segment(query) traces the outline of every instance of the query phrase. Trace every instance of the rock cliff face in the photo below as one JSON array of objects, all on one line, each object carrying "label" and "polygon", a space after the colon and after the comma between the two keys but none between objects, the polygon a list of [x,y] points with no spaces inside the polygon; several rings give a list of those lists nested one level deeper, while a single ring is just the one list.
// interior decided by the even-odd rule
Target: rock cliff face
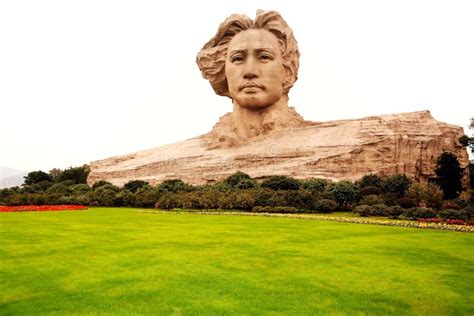
[{"label": "rock cliff face", "polygon": [[167,179],[179,179],[192,184],[211,183],[222,179],[239,170],[244,172],[255,178],[263,178],[273,175],[287,175],[300,179],[315,177],[333,180],[355,180],[367,174],[373,173],[383,175],[402,173],[414,179],[425,182],[434,175],[437,157],[444,151],[450,151],[456,154],[463,168],[469,165],[467,149],[459,144],[458,138],[464,134],[461,127],[436,121],[427,110],[419,112],[375,116],[358,119],[323,122],[311,122],[300,120],[294,115],[296,124],[273,129],[271,125],[259,135],[250,139],[240,140],[235,138],[228,117],[224,116],[210,133],[184,141],[151,149],[93,162],[90,164],[91,170],[88,180],[89,185],[100,180],[105,180],[117,185],[122,185],[131,180],[139,179],[155,184]]}]

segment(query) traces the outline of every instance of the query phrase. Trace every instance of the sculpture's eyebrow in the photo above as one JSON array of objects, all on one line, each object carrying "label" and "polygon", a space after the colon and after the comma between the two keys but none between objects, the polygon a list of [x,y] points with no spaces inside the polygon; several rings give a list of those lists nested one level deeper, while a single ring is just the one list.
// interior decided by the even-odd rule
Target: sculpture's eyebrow
[{"label": "sculpture's eyebrow", "polygon": [[229,54],[242,53],[244,53],[248,50],[244,49],[234,49],[230,51]]},{"label": "sculpture's eyebrow", "polygon": [[[261,48],[253,48],[250,50],[253,50],[257,52],[266,52],[275,53],[274,49],[272,48],[263,47]],[[246,52],[250,49],[247,48],[242,48],[244,49],[234,49],[229,52],[229,54],[240,53],[248,53]]]}]

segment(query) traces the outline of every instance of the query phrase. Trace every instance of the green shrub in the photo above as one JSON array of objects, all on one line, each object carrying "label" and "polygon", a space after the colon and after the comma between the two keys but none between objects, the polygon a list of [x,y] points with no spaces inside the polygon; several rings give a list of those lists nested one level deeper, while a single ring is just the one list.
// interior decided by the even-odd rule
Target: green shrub
[{"label": "green shrub", "polygon": [[255,180],[251,179],[243,179],[234,187],[237,189],[242,190],[251,189],[257,187],[257,184]]},{"label": "green shrub", "polygon": [[206,190],[204,191],[222,192],[227,192],[232,191],[232,187],[227,184],[228,183],[222,182],[218,182],[211,185],[201,188],[201,191]]},{"label": "green shrub", "polygon": [[440,209],[442,205],[443,199],[443,192],[439,186],[435,184],[428,184],[427,186],[425,200],[428,207],[436,209]]},{"label": "green shrub", "polygon": [[392,219],[397,219],[403,214],[404,210],[403,208],[398,205],[394,205],[396,206],[391,206],[387,207],[387,216],[388,216]]},{"label": "green shrub", "polygon": [[[236,172],[225,179],[224,182],[232,188],[236,188],[243,182],[247,183],[240,186],[244,186],[244,190],[246,188],[251,188],[249,187],[245,187],[246,185],[250,185],[250,183],[253,183],[251,177],[247,174],[240,171]],[[255,185],[251,186],[255,188]]]},{"label": "green shrub", "polygon": [[290,206],[295,207],[301,209],[312,209],[314,202],[314,196],[310,190],[301,189],[299,190],[277,191],[277,195],[281,196],[281,200],[282,199],[279,203],[275,203],[275,205]]},{"label": "green shrub", "polygon": [[301,187],[303,189],[309,190],[313,192],[313,194],[317,192],[322,193],[326,188],[328,184],[328,181],[324,179],[313,178],[311,179],[302,180]]},{"label": "green shrub", "polygon": [[371,211],[371,215],[374,216],[388,216],[388,209],[387,205],[383,204],[376,204],[371,206],[370,205]]},{"label": "green shrub", "polygon": [[85,205],[85,206],[89,205],[91,200],[89,196],[87,195],[77,195],[76,197],[75,195],[75,200],[74,204],[79,205]]},{"label": "green shrub", "polygon": [[411,181],[406,175],[400,174],[394,174],[396,175],[389,176],[383,179],[383,188],[385,192],[394,194],[398,198],[404,197],[406,193],[410,187],[412,183],[412,179]]},{"label": "green shrub", "polygon": [[91,189],[87,184],[74,184],[76,185],[72,185],[70,188],[72,192],[72,194],[77,195],[83,195],[88,193],[92,190]]},{"label": "green shrub", "polygon": [[[474,189],[471,189],[468,194],[469,194],[469,198],[467,202],[468,205],[474,205]],[[474,188],[474,181],[471,181],[471,187],[473,187]],[[472,171],[471,176],[473,176],[474,174],[474,169],[473,172]],[[474,166],[474,164],[471,164],[471,166]]]},{"label": "green shrub", "polygon": [[262,188],[257,188],[249,191],[254,199],[255,201],[255,205],[258,206],[272,206],[281,205],[282,203],[282,198],[278,196],[277,192],[274,191],[270,189]]},{"label": "green shrub", "polygon": [[149,187],[149,183],[145,181],[141,180],[130,180],[132,181],[128,181],[123,187],[124,190],[127,190],[133,193],[137,192],[140,189],[144,187]]},{"label": "green shrub", "polygon": [[72,190],[71,186],[67,186],[67,185],[61,182],[62,183],[56,183],[49,188],[46,192],[49,193],[57,193],[63,195],[69,195],[73,193],[73,188]]},{"label": "green shrub", "polygon": [[158,190],[164,192],[170,192],[174,193],[179,192],[187,192],[192,191],[193,187],[190,185],[178,179],[172,179],[170,180],[166,180],[162,182],[162,183],[158,185]]},{"label": "green shrub", "polygon": [[329,213],[335,211],[337,207],[337,203],[335,201],[328,199],[320,199],[322,200],[317,200],[314,204],[314,205],[313,209],[317,211],[318,212],[325,213]]},{"label": "green shrub", "polygon": [[251,210],[255,205],[255,200],[249,192],[236,192],[233,196],[234,201],[233,205],[235,209],[247,210]]},{"label": "green shrub", "polygon": [[116,195],[119,191],[119,188],[113,185],[109,184],[105,184],[105,185],[98,187],[94,189],[91,195],[91,201],[96,201],[99,205],[104,206],[116,206],[114,205],[121,206],[119,205],[119,200],[116,199]]},{"label": "green shrub", "polygon": [[[158,200],[159,198],[159,191],[154,189],[148,185],[144,185],[135,192],[135,202],[136,206],[148,208],[149,207],[153,207]],[[125,202],[125,198],[123,201]]]},{"label": "green shrub", "polygon": [[381,190],[383,186],[383,179],[379,176],[375,174],[370,174],[364,176],[356,182],[356,183],[360,189],[366,188],[368,187],[377,188]]},{"label": "green shrub", "polygon": [[120,192],[116,195],[116,199],[119,200],[121,199],[122,205],[126,206],[130,206],[133,207],[137,206],[137,199],[136,194],[126,190]]},{"label": "green shrub", "polygon": [[181,203],[179,194],[168,192],[163,194],[162,194],[159,199],[155,204],[155,208],[158,208],[168,210],[175,208],[180,208],[182,207],[182,203]]},{"label": "green shrub", "polygon": [[99,187],[106,185],[112,185],[111,183],[103,180],[99,180],[101,181],[96,182],[92,185],[92,189],[94,190]]},{"label": "green shrub", "polygon": [[418,204],[414,199],[407,197],[402,197],[397,200],[397,205],[401,206],[402,208],[407,209],[411,208],[419,206],[418,205]]},{"label": "green shrub", "polygon": [[298,190],[300,186],[300,185],[299,181],[291,177],[287,176],[272,176],[262,182],[261,187],[266,188],[277,191],[278,190]]},{"label": "green shrub", "polygon": [[76,198],[73,196],[61,196],[57,201],[58,204],[65,205],[71,205],[76,204]]},{"label": "green shrub", "polygon": [[357,205],[354,210],[353,212],[356,214],[357,214],[362,217],[366,217],[371,216],[371,207],[368,205]]},{"label": "green shrub", "polygon": [[390,193],[384,193],[381,195],[384,201],[384,204],[389,205],[397,205],[398,195],[394,193]]},{"label": "green shrub", "polygon": [[201,204],[200,195],[196,192],[188,192],[184,194],[180,194],[181,206],[182,208],[191,209],[202,209]]},{"label": "green shrub", "polygon": [[361,196],[374,195],[378,195],[382,194],[382,190],[380,187],[372,186],[368,186],[366,187],[360,188],[360,194]]},{"label": "green shrub", "polygon": [[384,204],[384,198],[378,195],[370,194],[371,195],[364,196],[359,202],[359,204],[364,205],[371,205],[380,204]]},{"label": "green shrub", "polygon": [[446,200],[448,201],[444,201],[442,205],[442,210],[460,210],[462,207],[456,201],[452,200]]},{"label": "green shrub", "polygon": [[88,176],[90,172],[90,169],[88,165],[82,165],[84,166],[76,167],[71,167],[61,172],[58,179],[60,182],[69,180],[76,184],[82,183],[86,184],[86,181]]},{"label": "green shrub", "polygon": [[358,187],[354,184],[348,181],[341,181],[334,184],[331,189],[331,193],[334,201],[336,202],[339,209],[344,210],[350,210],[352,205],[357,201],[358,193]]},{"label": "green shrub", "polygon": [[437,215],[432,208],[416,207],[418,208],[414,208],[403,211],[405,215],[406,213],[406,217],[414,219],[427,218],[433,218],[437,217]]},{"label": "green shrub", "polygon": [[464,209],[465,213],[466,212],[468,219],[474,219],[474,205],[467,205]]},{"label": "green shrub", "polygon": [[453,209],[444,209],[438,212],[440,217],[446,220],[449,219],[456,219],[465,220],[469,219],[468,214],[465,210]]}]

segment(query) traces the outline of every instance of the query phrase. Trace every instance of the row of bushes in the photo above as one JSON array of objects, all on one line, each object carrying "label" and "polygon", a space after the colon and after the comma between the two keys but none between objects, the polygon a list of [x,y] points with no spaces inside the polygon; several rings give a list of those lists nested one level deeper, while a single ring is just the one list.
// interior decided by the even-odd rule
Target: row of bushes
[{"label": "row of bushes", "polygon": [[[43,180],[29,185],[0,190],[0,204],[9,205],[75,204],[97,206],[157,207],[164,209],[182,208],[193,209],[234,209],[250,211],[257,209],[261,211],[283,207],[289,212],[299,211],[328,213],[337,210],[354,211],[362,216],[405,216],[410,218],[409,210],[420,208],[457,211],[465,210],[474,201],[467,199],[443,200],[443,192],[437,185],[412,182],[408,177],[399,174],[386,177],[368,175],[355,182],[343,181],[334,183],[321,179],[298,180],[287,176],[273,176],[259,183],[244,173],[237,172],[220,182],[210,185],[192,186],[180,180],[168,180],[154,187],[144,181],[136,180],[128,182],[121,188],[104,181],[97,182],[91,188],[82,182],[78,184],[70,180],[54,183]],[[472,213],[468,209],[467,216]]]},{"label": "row of bushes", "polygon": [[359,205],[355,207],[354,212],[355,213],[363,217],[375,216],[388,217],[394,219],[402,218],[405,219],[426,219],[437,218],[446,220],[451,219],[468,220],[474,218],[474,205],[469,205],[463,209],[447,209],[437,210],[425,207],[415,207],[406,209],[397,205],[393,206],[389,206],[382,204],[377,204],[375,205]]}]

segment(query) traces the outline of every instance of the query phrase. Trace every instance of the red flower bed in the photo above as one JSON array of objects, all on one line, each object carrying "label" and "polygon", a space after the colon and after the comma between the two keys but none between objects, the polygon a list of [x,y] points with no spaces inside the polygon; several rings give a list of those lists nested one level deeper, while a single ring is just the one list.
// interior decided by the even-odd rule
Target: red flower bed
[{"label": "red flower bed", "polygon": [[24,206],[0,206],[0,212],[11,212],[44,211],[65,211],[69,210],[73,211],[78,210],[84,210],[88,208],[86,206],[78,205],[26,205]]},{"label": "red flower bed", "polygon": [[[474,221],[468,221],[457,219],[448,219],[447,221],[446,219],[446,224],[455,225],[467,225],[472,226],[474,225]],[[437,218],[429,218],[425,219],[418,219],[419,222],[434,223],[443,223],[444,221],[443,219]]]},{"label": "red flower bed", "polygon": [[449,224],[460,225],[464,225],[465,223],[465,221],[464,220],[454,219],[448,219],[447,222]]}]

